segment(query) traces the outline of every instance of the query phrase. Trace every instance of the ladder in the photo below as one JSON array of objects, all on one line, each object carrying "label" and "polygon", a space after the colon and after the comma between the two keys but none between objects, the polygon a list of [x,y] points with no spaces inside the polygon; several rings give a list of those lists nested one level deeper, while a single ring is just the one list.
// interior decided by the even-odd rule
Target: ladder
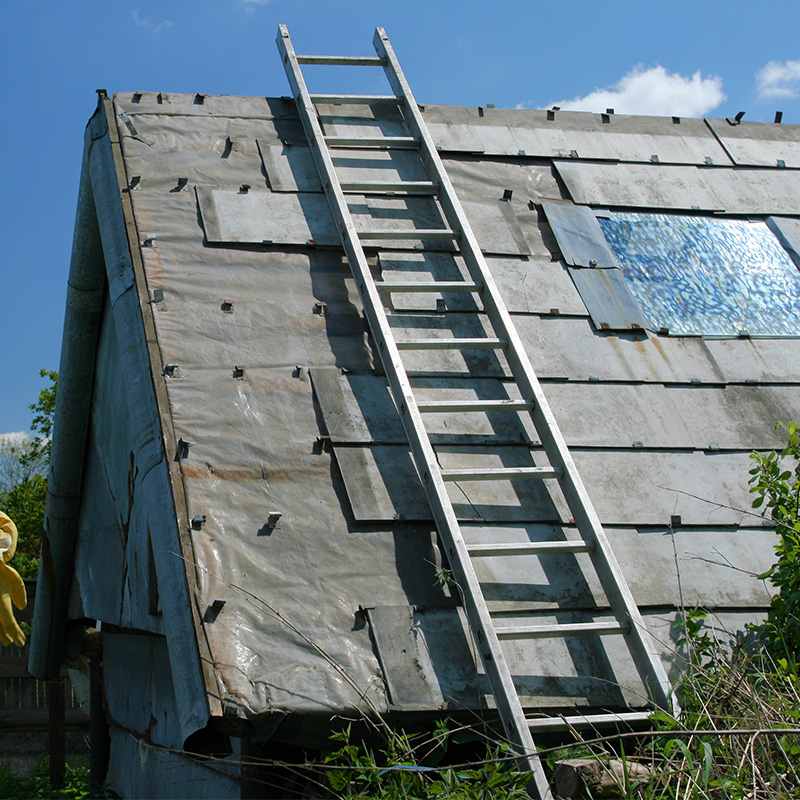
[{"label": "ladder", "polygon": [[[486,673],[505,734],[519,756],[519,767],[532,773],[532,787],[543,800],[552,797],[531,732],[572,725],[569,718],[526,718],[502,649],[501,640],[621,634],[653,704],[666,709],[674,706],[670,684],[662,663],[585,488],[509,314],[384,30],[377,27],[373,42],[377,56],[365,57],[296,55],[286,25],[280,25],[277,42],[291,89],[355,282],[424,489]],[[523,556],[565,552],[589,554],[614,616],[614,621],[548,625],[496,626],[476,576],[473,559],[489,556]],[[556,479],[582,539],[569,541],[467,545],[447,491],[447,482],[539,480]],[[551,466],[487,469],[442,469],[423,420],[426,414],[448,412],[464,414],[500,410],[530,416]],[[473,350],[482,348],[502,351],[522,400],[418,402],[400,353],[409,350]],[[447,292],[466,291],[479,296],[494,334],[483,338],[437,338],[398,340],[394,336],[382,298],[393,293]],[[364,242],[380,240],[451,240],[471,275],[471,282],[376,282],[365,255]],[[431,229],[357,229],[349,208],[347,195],[361,193],[396,195],[422,194],[437,199],[447,227]],[[359,182],[339,180],[331,151],[340,148],[417,150],[429,181]],[[392,104],[401,110],[408,135],[348,137],[325,135],[315,106],[322,104]],[[382,66],[393,93],[386,95],[310,95],[302,72],[301,65]],[[647,712],[631,712],[621,715],[607,714],[608,721],[647,719]],[[573,718],[600,725],[604,715]]]}]

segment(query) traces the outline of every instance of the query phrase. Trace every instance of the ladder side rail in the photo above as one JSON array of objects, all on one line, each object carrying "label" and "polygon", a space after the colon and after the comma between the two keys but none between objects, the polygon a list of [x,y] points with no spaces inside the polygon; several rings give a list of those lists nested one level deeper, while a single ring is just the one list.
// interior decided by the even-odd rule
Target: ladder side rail
[{"label": "ladder side rail", "polygon": [[507,736],[521,751],[521,760],[532,773],[543,800],[551,796],[541,763],[535,753],[535,747],[492,621],[443,480],[409,381],[355,228],[330,155],[324,143],[324,137],[295,55],[286,26],[280,25],[277,43],[305,131],[330,204],[383,365],[411,447],[413,457],[429,502],[436,525],[442,538],[455,579],[462,588],[464,607],[493,692],[496,705]]},{"label": "ladder side rail", "polygon": [[670,683],[652,636],[647,628],[587,492],[519,336],[466,217],[396,56],[383,29],[378,27],[373,41],[377,54],[387,60],[386,73],[394,92],[405,97],[404,114],[412,135],[419,139],[421,153],[432,180],[439,183],[442,188],[439,198],[449,225],[461,231],[461,252],[474,282],[483,284],[482,298],[485,310],[498,336],[509,343],[504,353],[524,399],[533,400],[535,404],[531,416],[552,466],[562,468],[561,489],[579,530],[595,542],[592,560],[614,612],[621,623],[628,623],[630,631],[626,638],[637,667],[655,703],[665,709],[678,707]]}]

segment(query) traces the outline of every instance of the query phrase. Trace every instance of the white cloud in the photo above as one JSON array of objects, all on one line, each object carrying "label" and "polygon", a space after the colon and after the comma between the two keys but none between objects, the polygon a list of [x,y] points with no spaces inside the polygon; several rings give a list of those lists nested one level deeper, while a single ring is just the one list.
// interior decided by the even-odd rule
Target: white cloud
[{"label": "white cloud", "polygon": [[788,60],[783,62],[771,61],[755,74],[760,99],[776,97],[796,97],[800,88],[800,60]]},{"label": "white cloud", "polygon": [[0,445],[5,444],[16,446],[28,441],[29,437],[27,433],[23,431],[12,432],[0,434]]},{"label": "white cloud", "polygon": [[155,24],[150,17],[141,17],[138,10],[134,10],[130,12],[136,26],[147,28],[153,32],[157,33],[172,26],[172,21],[165,19]]},{"label": "white cloud", "polygon": [[662,65],[646,69],[640,65],[635,67],[611,87],[596,90],[585,96],[555,102],[561,109],[600,112],[612,107],[617,113],[629,114],[701,117],[722,103],[727,98],[722,89],[722,79],[714,76],[704,78],[699,70],[689,78],[676,73],[669,73]]}]

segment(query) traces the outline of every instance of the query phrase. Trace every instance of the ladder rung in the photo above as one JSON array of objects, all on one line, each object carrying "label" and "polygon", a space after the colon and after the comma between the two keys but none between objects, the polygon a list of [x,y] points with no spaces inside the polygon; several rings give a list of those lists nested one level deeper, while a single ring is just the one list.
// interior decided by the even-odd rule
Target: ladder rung
[{"label": "ladder rung", "polygon": [[408,136],[364,137],[325,137],[325,142],[329,148],[371,148],[375,147],[413,149],[418,148],[419,142],[416,138]]},{"label": "ladder rung", "polygon": [[450,339],[443,338],[439,339],[396,340],[395,344],[399,350],[441,350],[454,349],[458,350],[479,349],[503,349],[506,345],[506,340],[495,338],[468,338]]},{"label": "ladder rung", "polygon": [[558,467],[512,467],[514,468],[480,469],[461,469],[442,471],[442,478],[446,481],[481,481],[527,479],[559,479],[562,475],[562,469]]},{"label": "ladder rung", "polygon": [[456,292],[478,292],[483,288],[479,284],[468,282],[458,282],[431,281],[427,282],[417,282],[377,283],[376,287],[379,292],[386,293],[402,292],[413,293]]},{"label": "ladder rung", "polygon": [[592,552],[594,548],[594,543],[579,541],[549,541],[547,542],[509,543],[489,544],[475,544],[466,546],[471,557],[503,556],[513,556]]},{"label": "ladder rung", "polygon": [[502,399],[500,400],[476,401],[440,401],[418,402],[417,406],[421,413],[452,413],[506,411],[531,411],[535,405],[521,400]]},{"label": "ladder rung", "polygon": [[449,239],[456,239],[460,238],[460,233],[450,229],[373,229],[357,231],[360,239],[412,240]]},{"label": "ladder rung", "polygon": [[297,55],[298,63],[304,65],[316,65],[347,66],[351,65],[358,66],[386,66],[386,60],[382,58],[373,56],[358,57],[348,56],[304,55]]},{"label": "ladder rung", "polygon": [[575,715],[555,717],[549,717],[527,718],[529,728],[540,731],[553,730],[568,730],[573,728],[609,726],[624,723],[649,722],[653,712],[648,710],[643,712],[628,712],[614,713],[610,712],[587,715]]},{"label": "ladder rung", "polygon": [[340,184],[342,189],[345,193],[363,193],[378,192],[401,193],[416,193],[435,194],[439,189],[439,185],[430,181],[397,181],[395,182],[343,182]]},{"label": "ladder rung", "polygon": [[560,638],[575,636],[596,635],[597,636],[627,633],[628,628],[615,620],[614,622],[601,622],[561,624],[526,626],[499,627],[495,630],[499,639]]},{"label": "ladder rung", "polygon": [[316,104],[367,104],[371,105],[376,104],[403,104],[404,98],[393,95],[346,95],[324,94],[310,95],[311,101]]}]

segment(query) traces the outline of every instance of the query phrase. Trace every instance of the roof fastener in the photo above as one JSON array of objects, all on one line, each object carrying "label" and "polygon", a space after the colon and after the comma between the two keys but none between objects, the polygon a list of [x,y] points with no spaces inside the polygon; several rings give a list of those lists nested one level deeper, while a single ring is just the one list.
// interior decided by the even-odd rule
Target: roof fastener
[{"label": "roof fastener", "polygon": [[282,516],[282,512],[277,511],[273,511],[268,514],[267,524],[268,528],[273,529],[279,526],[280,520]]},{"label": "roof fastener", "polygon": [[671,515],[670,520],[670,527],[680,527],[682,523],[682,519],[680,515]]},{"label": "roof fastener", "polygon": [[635,448],[640,449],[644,447],[644,445],[642,441],[637,440],[632,443],[632,446]]},{"label": "roof fastener", "polygon": [[232,374],[235,379],[244,379],[246,368],[240,365],[234,365],[233,369]]},{"label": "roof fastener", "polygon": [[140,188],[141,176],[136,175],[131,177],[128,187],[128,190],[131,191]]},{"label": "roof fastener", "polygon": [[512,199],[513,191],[514,190],[509,189],[505,189],[503,193],[503,195],[502,200],[506,201],[510,201]]},{"label": "roof fastener", "polygon": [[223,312],[229,313],[233,313],[233,309],[234,303],[232,300],[223,300],[220,307]]},{"label": "roof fastener", "polygon": [[323,316],[328,316],[327,303],[324,301],[315,301],[314,306],[314,313]]},{"label": "roof fastener", "polygon": [[782,111],[776,111],[774,121],[775,124],[779,124],[782,123],[782,119],[783,113]]},{"label": "roof fastener", "polygon": [[155,244],[157,237],[155,234],[148,234],[142,243],[142,247],[155,247]]},{"label": "roof fastener", "polygon": [[192,529],[196,530],[200,530],[206,521],[206,515],[198,515],[193,518],[191,522],[192,526]]},{"label": "roof fastener", "polygon": [[178,368],[178,363],[169,363],[164,366],[164,374],[169,377],[174,377],[176,372]]}]

